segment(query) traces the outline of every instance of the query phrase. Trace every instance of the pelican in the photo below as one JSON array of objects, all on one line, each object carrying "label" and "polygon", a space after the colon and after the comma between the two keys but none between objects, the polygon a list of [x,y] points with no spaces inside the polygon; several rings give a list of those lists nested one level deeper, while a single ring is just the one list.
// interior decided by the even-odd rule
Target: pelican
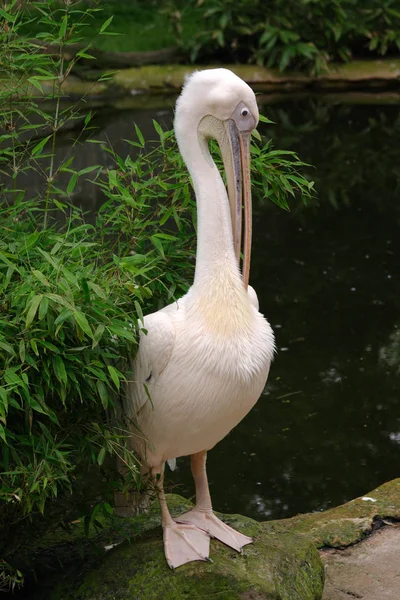
[{"label": "pelican", "polygon": [[[256,293],[248,284],[250,265],[251,227],[250,156],[250,136],[258,121],[258,109],[254,93],[249,86],[229,70],[219,68],[196,72],[188,79],[177,102],[174,127],[179,149],[191,176],[197,203],[197,248],[194,281],[186,296],[160,310],[145,316],[137,354],[132,366],[133,377],[127,388],[124,404],[125,412],[140,431],[133,429],[130,441],[154,481],[161,510],[165,556],[171,569],[194,560],[209,560],[209,537],[216,538],[239,552],[251,539],[222,522],[213,512],[206,471],[206,454],[241,421],[257,401],[265,385],[274,350],[273,332],[267,320],[259,313]],[[191,470],[195,481],[196,504],[194,509],[174,520],[169,513],[163,487],[164,463],[186,455],[191,455]],[[208,148],[210,138],[216,139],[220,148],[226,174],[228,193]],[[240,270],[241,250],[244,259]]]}]

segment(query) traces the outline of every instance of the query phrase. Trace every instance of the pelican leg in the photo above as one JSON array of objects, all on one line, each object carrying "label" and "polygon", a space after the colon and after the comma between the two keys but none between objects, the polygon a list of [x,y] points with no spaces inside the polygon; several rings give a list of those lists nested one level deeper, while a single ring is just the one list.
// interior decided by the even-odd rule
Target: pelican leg
[{"label": "pelican leg", "polygon": [[163,487],[163,479],[164,465],[160,468],[156,469],[152,469],[151,473],[156,489],[161,511],[161,516],[163,531],[163,535],[165,556],[169,566],[173,569],[192,561],[199,560],[208,561],[210,540],[209,535],[191,523],[179,524],[172,519],[167,504]]},{"label": "pelican leg", "polygon": [[196,495],[196,505],[194,509],[176,519],[180,523],[190,523],[207,532],[210,536],[215,538],[239,552],[246,545],[252,542],[252,538],[242,534],[229,526],[216,517],[213,512],[206,471],[206,459],[207,453],[204,451],[191,456],[191,468],[195,483]]}]

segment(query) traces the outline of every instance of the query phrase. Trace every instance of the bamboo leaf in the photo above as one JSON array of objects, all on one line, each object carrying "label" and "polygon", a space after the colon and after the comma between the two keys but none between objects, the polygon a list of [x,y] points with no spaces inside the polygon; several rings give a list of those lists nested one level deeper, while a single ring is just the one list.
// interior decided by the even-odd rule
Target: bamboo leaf
[{"label": "bamboo leaf", "polygon": [[39,143],[34,146],[31,152],[32,156],[36,156],[40,155],[46,143],[47,143],[51,136],[46,136],[48,137],[43,138]]},{"label": "bamboo leaf", "polygon": [[39,353],[37,343],[35,339],[31,339],[30,342],[31,347],[34,352],[36,356],[39,356]]},{"label": "bamboo leaf", "polygon": [[36,269],[33,269],[32,272],[33,275],[42,283],[46,286],[51,288],[51,284],[43,274],[42,272]]},{"label": "bamboo leaf", "polygon": [[59,38],[64,39],[66,32],[67,27],[67,23],[68,15],[66,14],[65,13],[62,19],[59,31]]},{"label": "bamboo leaf", "polygon": [[102,404],[104,409],[107,409],[109,405],[109,399],[110,401],[109,395],[107,389],[105,385],[102,381],[98,380],[96,383],[96,385]]},{"label": "bamboo leaf", "polygon": [[49,303],[49,301],[47,297],[45,296],[43,296],[40,304],[39,311],[38,315],[39,321],[43,320],[44,318],[47,314]]},{"label": "bamboo leaf", "polygon": [[73,174],[71,177],[67,187],[67,191],[68,195],[71,195],[73,192],[75,188],[77,181],[78,177],[77,173],[73,173]]},{"label": "bamboo leaf", "polygon": [[26,362],[25,361],[26,352],[25,343],[23,339],[22,339],[19,344],[19,354],[21,362],[22,363]]},{"label": "bamboo leaf", "polygon": [[11,345],[5,342],[1,341],[0,342],[0,348],[1,348],[6,351],[6,352],[12,356],[15,356],[16,353]]},{"label": "bamboo leaf", "polygon": [[107,19],[102,25],[100,28],[99,34],[101,34],[108,28],[112,21],[114,17],[114,15],[113,15]]},{"label": "bamboo leaf", "polygon": [[33,77],[28,78],[28,82],[32,84],[36,89],[42,93],[43,93],[43,89],[40,83],[37,79],[38,78],[31,76]]},{"label": "bamboo leaf", "polygon": [[52,359],[53,366],[54,372],[57,378],[60,383],[67,384],[67,375],[64,363],[62,359],[59,355],[55,355]]},{"label": "bamboo leaf", "polygon": [[99,324],[94,333],[93,338],[92,349],[94,349],[99,343],[102,337],[105,330],[105,326],[103,324]]},{"label": "bamboo leaf", "polygon": [[5,430],[2,424],[0,422],[0,438],[4,441],[2,442],[7,443],[6,435]]},{"label": "bamboo leaf", "polygon": [[111,377],[115,385],[118,390],[120,389],[120,377],[122,377],[122,375],[117,369],[110,365],[107,366],[107,367]]},{"label": "bamboo leaf", "polygon": [[104,447],[102,447],[99,452],[97,458],[97,462],[100,467],[103,464],[106,453],[106,448]]},{"label": "bamboo leaf", "polygon": [[144,147],[145,143],[145,141],[142,133],[140,129],[136,123],[135,124],[135,128],[136,134],[139,140],[141,147]]},{"label": "bamboo leaf", "polygon": [[142,310],[140,305],[135,299],[134,303],[135,307],[138,317],[144,326],[144,319]]},{"label": "bamboo leaf", "polygon": [[12,14],[6,12],[4,9],[0,8],[0,16],[2,16],[5,20],[9,22],[14,23],[16,19],[16,15],[12,15]]},{"label": "bamboo leaf", "polygon": [[93,333],[86,317],[82,312],[78,310],[74,310],[74,317],[76,322],[79,326],[89,337],[93,339]]},{"label": "bamboo leaf", "polygon": [[30,303],[30,306],[27,312],[25,324],[26,328],[29,328],[34,319],[40,303],[42,299],[43,295],[42,294],[38,294],[33,297]]}]

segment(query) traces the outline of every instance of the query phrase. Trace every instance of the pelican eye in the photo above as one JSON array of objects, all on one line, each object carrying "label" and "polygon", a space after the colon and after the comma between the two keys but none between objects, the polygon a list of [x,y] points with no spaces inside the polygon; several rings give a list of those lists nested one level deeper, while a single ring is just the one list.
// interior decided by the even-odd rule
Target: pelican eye
[{"label": "pelican eye", "polygon": [[241,116],[245,117],[249,114],[249,110],[246,108],[242,108],[241,111]]}]

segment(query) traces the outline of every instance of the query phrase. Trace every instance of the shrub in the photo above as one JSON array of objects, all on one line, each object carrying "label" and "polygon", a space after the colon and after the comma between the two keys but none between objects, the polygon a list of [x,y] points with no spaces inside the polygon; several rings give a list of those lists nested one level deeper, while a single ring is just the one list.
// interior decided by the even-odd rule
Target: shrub
[{"label": "shrub", "polygon": [[[19,585],[24,577],[18,564],[28,564],[32,544],[36,537],[83,516],[89,526],[102,506],[109,513],[111,493],[123,484],[108,458],[118,457],[128,469],[127,486],[140,487],[136,458],[126,449],[126,423],[114,420],[120,391],[129,375],[129,365],[136,352],[136,337],[144,313],[158,308],[187,291],[194,265],[194,235],[192,220],[195,208],[188,175],[174,141],[173,132],[166,132],[154,121],[157,143],[152,151],[146,150],[142,132],[136,127],[136,139],[126,143],[140,151],[136,158],[117,155],[107,143],[102,146],[114,166],[92,165],[80,171],[74,169],[73,146],[86,136],[86,143],[97,143],[90,128],[92,112],[62,103],[62,85],[79,58],[90,56],[90,45],[70,60],[65,50],[67,43],[79,42],[85,18],[91,17],[91,9],[81,12],[78,4],[36,2],[34,18],[15,0],[0,10],[0,63],[4,72],[0,93],[0,373],[0,587]],[[296,172],[302,165],[295,155],[272,150],[268,143],[258,146],[256,140],[253,150],[258,173],[256,183],[263,192],[285,207],[287,194],[303,193],[305,198],[312,193],[312,184]],[[75,188],[83,176],[103,190],[105,201],[91,225],[72,201]],[[71,148],[59,162],[55,157],[57,137],[62,128],[80,122],[80,132]],[[23,187],[23,175],[35,170],[44,181],[41,192],[33,195]],[[21,34],[32,17],[42,29],[34,45]],[[46,54],[43,44],[59,47],[58,53]],[[100,29],[105,35],[109,18]],[[61,183],[67,173],[68,183]]]},{"label": "shrub", "polygon": [[185,23],[184,15],[193,12],[198,14],[197,23],[201,24],[197,35],[186,39],[184,46],[192,60],[206,61],[218,58],[225,61],[243,62],[248,61],[271,67],[277,67],[282,71],[288,68],[308,69],[316,74],[326,68],[331,60],[347,61],[354,56],[384,55],[389,51],[398,51],[400,47],[400,12],[394,0],[368,0],[361,3],[357,0],[253,0],[205,0],[201,2],[194,0],[183,3],[178,0],[168,4],[167,11],[178,32],[177,23]]}]

